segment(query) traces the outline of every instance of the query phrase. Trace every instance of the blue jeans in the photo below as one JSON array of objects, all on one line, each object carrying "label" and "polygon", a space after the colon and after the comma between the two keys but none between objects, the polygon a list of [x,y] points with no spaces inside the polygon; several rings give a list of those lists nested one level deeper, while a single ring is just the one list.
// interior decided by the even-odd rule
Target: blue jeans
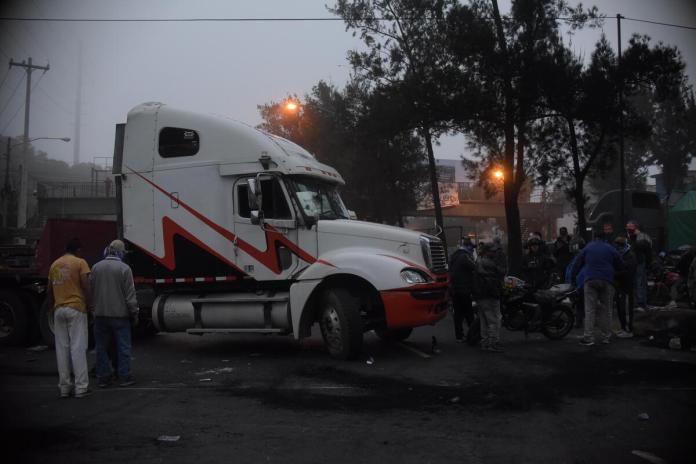
[{"label": "blue jeans", "polygon": [[635,306],[645,308],[647,305],[647,271],[645,262],[637,265],[635,277]]},{"label": "blue jeans", "polygon": [[112,376],[111,362],[109,356],[109,347],[112,336],[115,337],[117,347],[118,371],[118,377],[120,381],[128,380],[131,376],[131,335],[130,322],[129,318],[97,317],[95,321],[94,328],[96,347],[96,370],[97,378],[99,383],[107,383],[111,380]]}]

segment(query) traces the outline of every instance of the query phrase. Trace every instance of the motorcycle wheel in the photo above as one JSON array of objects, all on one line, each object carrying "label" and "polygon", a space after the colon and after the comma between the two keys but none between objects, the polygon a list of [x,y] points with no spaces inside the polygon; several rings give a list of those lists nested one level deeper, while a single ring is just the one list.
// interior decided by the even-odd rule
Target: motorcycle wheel
[{"label": "motorcycle wheel", "polygon": [[542,328],[542,333],[548,338],[552,340],[556,340],[564,338],[572,329],[574,325],[574,314],[570,308],[564,306],[554,308],[549,314]]}]

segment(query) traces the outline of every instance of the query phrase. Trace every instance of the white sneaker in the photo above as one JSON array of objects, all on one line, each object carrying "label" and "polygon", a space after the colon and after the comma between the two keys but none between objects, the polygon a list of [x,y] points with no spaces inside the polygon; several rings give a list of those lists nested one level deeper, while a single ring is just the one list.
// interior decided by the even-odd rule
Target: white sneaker
[{"label": "white sneaker", "polygon": [[631,338],[634,336],[632,332],[620,330],[620,331],[616,333],[616,336],[619,338]]}]

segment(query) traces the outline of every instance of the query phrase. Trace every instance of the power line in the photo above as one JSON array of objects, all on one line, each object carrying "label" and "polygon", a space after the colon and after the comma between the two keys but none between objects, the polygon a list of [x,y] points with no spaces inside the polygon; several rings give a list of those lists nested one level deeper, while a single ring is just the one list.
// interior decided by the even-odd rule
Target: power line
[{"label": "power line", "polygon": [[[11,118],[3,128],[0,132],[1,133],[5,133],[5,131],[14,120],[18,114],[20,110],[24,107],[24,103],[17,108],[17,109]],[[31,91],[35,90],[39,83],[46,73],[46,71],[44,71],[41,75],[37,81],[32,87]],[[20,80],[21,84],[22,80]]]},{"label": "power line", "polygon": [[621,16],[622,19],[632,21],[652,24],[665,26],[685,29],[690,30],[696,30],[696,27],[692,26],[687,26],[669,23],[659,22],[655,21],[647,20],[632,18]]},{"label": "power line", "polygon": [[12,100],[21,84],[23,80],[20,76],[20,78],[12,93],[0,112],[0,116],[4,112],[7,107]]},{"label": "power line", "polygon": [[[19,21],[26,22],[30,21],[49,22],[112,22],[116,23],[129,22],[214,22],[321,22],[344,21],[344,19],[339,17],[309,17],[287,18],[258,17],[238,18],[225,17],[221,18],[210,18],[206,17],[192,18],[68,18],[64,17],[60,18],[18,17],[0,17],[0,21]],[[659,25],[686,29],[691,30],[696,30],[696,26],[688,26],[676,24],[635,18],[630,18],[622,16],[622,19]],[[374,17],[376,18],[353,18],[353,20],[364,20],[368,19],[378,21],[392,21],[396,18]],[[563,21],[573,21],[577,18],[567,17],[557,17],[556,20]],[[596,19],[608,19],[607,15],[601,15]]]},{"label": "power line", "polygon": [[38,90],[40,90],[55,106],[68,115],[71,116],[73,115],[73,112],[69,111],[52,96],[43,88],[39,86],[37,86]]},{"label": "power line", "polygon": [[6,72],[4,77],[0,83],[0,89],[1,89],[5,82],[8,76],[9,76],[10,71],[9,68],[7,72]]}]

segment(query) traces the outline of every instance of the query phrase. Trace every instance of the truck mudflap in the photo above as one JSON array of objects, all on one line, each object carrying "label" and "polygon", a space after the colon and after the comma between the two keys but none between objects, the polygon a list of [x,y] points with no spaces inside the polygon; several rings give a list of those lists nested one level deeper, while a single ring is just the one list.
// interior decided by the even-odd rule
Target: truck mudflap
[{"label": "truck mudflap", "polygon": [[426,284],[406,288],[382,291],[380,293],[384,307],[386,323],[388,329],[415,327],[434,324],[447,315],[448,287],[446,282],[442,283]]}]

